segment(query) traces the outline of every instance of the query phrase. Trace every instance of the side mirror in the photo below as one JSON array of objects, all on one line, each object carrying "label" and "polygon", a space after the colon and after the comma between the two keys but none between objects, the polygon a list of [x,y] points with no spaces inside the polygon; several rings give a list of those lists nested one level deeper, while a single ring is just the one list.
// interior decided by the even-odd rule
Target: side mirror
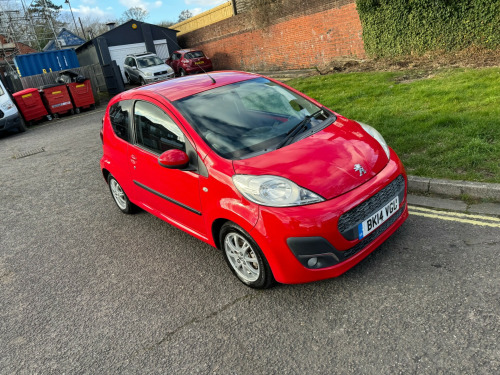
[{"label": "side mirror", "polygon": [[189,157],[184,151],[176,149],[171,149],[166,151],[159,156],[158,161],[159,165],[166,168],[173,169],[182,169],[186,168],[189,164]]}]

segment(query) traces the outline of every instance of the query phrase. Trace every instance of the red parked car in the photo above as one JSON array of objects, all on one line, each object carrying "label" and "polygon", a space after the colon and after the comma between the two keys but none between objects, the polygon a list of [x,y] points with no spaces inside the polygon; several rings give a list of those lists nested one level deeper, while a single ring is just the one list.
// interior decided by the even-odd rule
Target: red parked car
[{"label": "red parked car", "polygon": [[104,117],[101,135],[103,142],[102,172],[117,206],[125,213],[132,213],[139,207],[221,250],[232,272],[247,286],[266,289],[276,281],[283,283],[302,283],[338,276],[357,264],[386,240],[407,218],[407,180],[404,168],[398,157],[374,128],[343,117],[303,94],[279,82],[254,74],[239,72],[216,72],[171,80],[126,91],[111,99]]},{"label": "red parked car", "polygon": [[212,71],[213,69],[211,60],[201,51],[197,50],[177,50],[166,60],[166,64],[172,67],[176,75],[181,76]]}]

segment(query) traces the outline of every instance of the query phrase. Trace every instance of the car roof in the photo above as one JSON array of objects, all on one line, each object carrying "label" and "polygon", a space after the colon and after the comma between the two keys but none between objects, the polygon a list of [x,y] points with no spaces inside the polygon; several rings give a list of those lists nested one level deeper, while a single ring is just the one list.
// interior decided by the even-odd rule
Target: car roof
[{"label": "car roof", "polygon": [[200,51],[202,50],[194,49],[184,49],[180,50],[174,51],[174,53],[184,53],[191,52]]},{"label": "car roof", "polygon": [[[200,74],[181,77],[143,86],[128,91],[132,95],[135,93],[149,92],[158,94],[166,98],[171,101],[175,101],[198,93],[237,82],[243,81],[260,77],[260,75],[245,72],[231,71],[220,71],[218,72],[211,72],[208,74]],[[214,83],[210,77],[217,81]]]},{"label": "car roof", "polygon": [[127,57],[142,57],[152,55],[156,56],[156,54],[151,52],[143,52],[145,53],[132,54],[128,54]]}]

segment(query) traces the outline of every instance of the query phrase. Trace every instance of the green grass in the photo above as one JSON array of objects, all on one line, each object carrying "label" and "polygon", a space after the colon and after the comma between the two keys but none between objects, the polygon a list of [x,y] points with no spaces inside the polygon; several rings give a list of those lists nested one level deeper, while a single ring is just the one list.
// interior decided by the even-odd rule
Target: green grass
[{"label": "green grass", "polygon": [[345,73],[290,80],[287,84],[309,95],[331,109],[345,116],[371,125],[380,131],[390,146],[396,151],[406,167],[408,174],[428,177],[487,182],[500,182],[500,68],[480,69],[454,69],[437,71],[422,79],[423,73],[414,71],[394,72]]}]

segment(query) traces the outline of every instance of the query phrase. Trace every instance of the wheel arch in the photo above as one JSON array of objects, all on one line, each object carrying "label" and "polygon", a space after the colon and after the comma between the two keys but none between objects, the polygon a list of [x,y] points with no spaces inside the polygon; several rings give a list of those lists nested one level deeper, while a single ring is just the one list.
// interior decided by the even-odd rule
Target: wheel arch
[{"label": "wheel arch", "polygon": [[107,184],[108,181],[108,178],[110,174],[110,173],[107,169],[103,168],[102,171],[103,176]]},{"label": "wheel arch", "polygon": [[220,241],[220,232],[223,225],[227,222],[232,222],[234,221],[224,218],[218,218],[212,223],[211,230],[212,238],[217,249],[222,249]]}]

